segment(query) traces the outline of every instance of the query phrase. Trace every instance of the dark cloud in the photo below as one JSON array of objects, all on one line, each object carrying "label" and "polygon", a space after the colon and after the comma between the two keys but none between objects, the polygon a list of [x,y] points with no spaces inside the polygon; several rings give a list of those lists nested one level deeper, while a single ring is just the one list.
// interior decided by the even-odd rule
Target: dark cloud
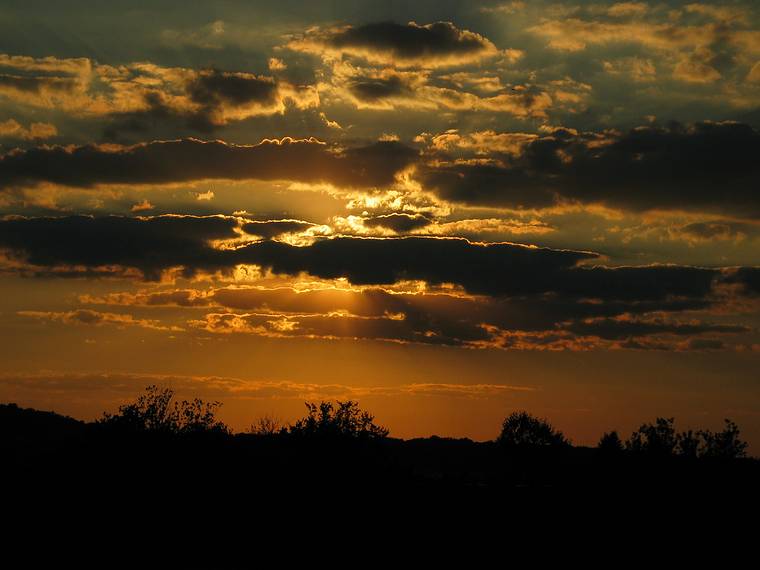
[{"label": "dark cloud", "polygon": [[551,290],[552,284],[563,272],[581,261],[595,258],[596,254],[582,252],[528,247],[510,244],[475,244],[462,239],[421,238],[368,239],[354,238],[337,238],[317,241],[308,247],[297,247],[278,242],[260,242],[238,249],[240,259],[269,268],[276,273],[295,275],[304,272],[322,278],[330,279],[343,277],[356,284],[389,284],[404,280],[423,280],[431,284],[456,283],[473,293],[494,294],[514,294],[533,293]]},{"label": "dark cloud", "polygon": [[95,271],[112,265],[140,270],[148,279],[156,279],[164,269],[182,267],[189,276],[199,270],[230,270],[241,263],[257,265],[279,274],[296,276],[302,273],[325,279],[345,278],[357,285],[393,284],[405,280],[421,280],[433,285],[453,283],[473,294],[514,297],[531,296],[580,301],[604,300],[617,310],[639,303],[644,310],[655,310],[664,303],[688,307],[708,299],[717,285],[735,285],[750,294],[758,291],[760,269],[754,268],[719,269],[669,265],[655,265],[617,268],[582,265],[597,258],[597,254],[581,251],[549,249],[505,243],[480,244],[461,239],[416,237],[375,239],[342,237],[316,240],[310,245],[300,247],[272,240],[254,242],[234,248],[215,248],[210,241],[239,238],[239,219],[228,217],[161,216],[142,218],[73,216],[60,218],[8,218],[0,220],[0,246],[10,251],[11,255],[36,268],[78,268]]},{"label": "dark cloud", "polygon": [[506,207],[518,209],[537,209],[549,207],[556,203],[556,195],[549,182],[527,175],[523,170],[492,164],[453,164],[430,167],[423,167],[419,175],[424,186],[433,190],[440,198],[452,202],[480,206]]},{"label": "dark cloud", "polygon": [[180,88],[184,104],[177,104],[176,100],[169,99],[159,90],[145,91],[141,96],[144,108],[132,111],[111,113],[104,133],[107,138],[117,140],[123,132],[145,132],[165,125],[183,126],[205,133],[209,133],[226,124],[232,119],[237,120],[260,114],[271,114],[283,111],[285,99],[298,99],[298,87],[288,85],[284,90],[275,78],[247,73],[210,70],[188,72],[189,78]]},{"label": "dark cloud", "polygon": [[163,216],[148,218],[132,218],[113,216],[94,218],[82,216],[55,218],[13,218],[0,220],[0,247],[7,248],[33,266],[45,267],[68,266],[90,268],[121,266],[140,270],[147,279],[158,279],[162,271],[174,267],[185,267],[191,272],[198,269],[214,270],[229,267],[222,252],[211,247],[209,240],[235,238],[238,219],[225,217]]},{"label": "dark cloud", "polygon": [[296,220],[272,220],[270,221],[252,221],[244,224],[242,228],[246,233],[268,239],[270,239],[286,233],[302,232],[316,225],[312,223]]},{"label": "dark cloud", "polygon": [[329,42],[335,47],[364,47],[381,51],[387,51],[402,59],[409,59],[452,54],[466,54],[483,51],[487,44],[481,36],[465,34],[450,22],[440,22],[422,26],[412,23],[404,25],[391,22],[369,24],[348,29],[333,36]]},{"label": "dark cloud", "polygon": [[420,214],[408,214],[390,213],[392,214],[382,215],[363,219],[363,224],[368,227],[374,228],[379,227],[389,229],[399,234],[408,232],[425,227],[432,224],[432,220]]},{"label": "dark cloud", "polygon": [[723,271],[721,282],[730,285],[736,285],[740,286],[745,294],[750,295],[760,295],[760,267],[741,267],[737,268],[731,268]]},{"label": "dark cloud", "polygon": [[288,44],[291,49],[303,51],[321,53],[327,52],[361,57],[373,62],[402,66],[428,66],[432,67],[470,63],[499,53],[491,41],[479,34],[458,28],[450,22],[438,22],[421,26],[413,22],[402,24],[391,22],[380,22],[358,26],[327,30],[314,30],[303,37]]},{"label": "dark cloud", "polygon": [[119,147],[91,145],[73,147],[49,146],[13,151],[0,157],[0,188],[47,182],[70,186],[89,187],[101,184],[161,184],[217,178],[235,180],[249,179],[272,180],[279,179],[312,183],[327,182],[342,186],[367,187],[390,184],[397,173],[416,159],[417,151],[395,141],[379,141],[368,146],[352,148],[339,152],[314,139],[298,140],[285,138],[280,141],[267,140],[255,145],[238,145],[217,141],[206,142],[195,139],[159,141]]},{"label": "dark cloud", "polygon": [[731,240],[740,239],[758,234],[758,228],[750,224],[738,222],[724,221],[712,221],[710,222],[697,222],[688,224],[678,229],[677,233],[688,239],[703,241],[718,240]]},{"label": "dark cloud", "polygon": [[36,95],[38,96],[48,92],[57,92],[68,94],[75,92],[80,88],[80,82],[75,78],[39,76],[30,76],[6,74],[0,74],[0,93],[16,92]]},{"label": "dark cloud", "polygon": [[215,70],[210,70],[199,73],[188,85],[187,90],[192,100],[196,102],[213,108],[224,104],[241,105],[252,102],[263,104],[272,104],[276,101],[277,87],[275,80],[269,77]]},{"label": "dark cloud", "polygon": [[391,76],[387,78],[365,78],[350,82],[347,89],[359,100],[371,103],[381,101],[388,98],[405,94],[409,92],[409,87],[397,76]]},{"label": "dark cloud", "polygon": [[191,321],[191,325],[215,333],[240,333],[267,336],[321,338],[347,338],[455,346],[488,346],[500,348],[561,348],[582,349],[620,346],[620,341],[637,342],[631,348],[673,350],[693,349],[682,341],[682,337],[695,337],[705,334],[735,335],[750,332],[750,328],[740,325],[726,325],[694,320],[681,322],[658,311],[655,315],[633,316],[624,312],[616,318],[582,316],[584,312],[608,311],[607,304],[559,303],[547,298],[514,299],[465,297],[431,293],[423,295],[391,293],[378,289],[366,289],[362,291],[330,290],[299,292],[289,288],[265,289],[218,289],[205,297],[230,309],[246,312],[210,312],[203,319]]},{"label": "dark cloud", "polygon": [[196,113],[188,114],[166,104],[160,94],[153,92],[147,92],[142,97],[145,108],[140,110],[112,113],[103,131],[104,138],[110,141],[121,141],[123,133],[145,133],[160,126],[169,124],[173,125],[178,121],[196,130],[207,133],[212,131],[214,127],[208,116],[202,116]]},{"label": "dark cloud", "polygon": [[689,340],[688,347],[690,350],[703,351],[722,350],[726,348],[726,344],[724,341],[717,339],[711,339],[695,338]]},{"label": "dark cloud", "polygon": [[358,318],[379,318],[390,315],[402,316],[409,323],[415,322],[418,330],[441,330],[445,321],[448,328],[457,323],[462,326],[478,328],[479,323],[489,323],[504,329],[539,331],[554,328],[556,324],[591,319],[600,319],[629,315],[659,314],[701,310],[709,307],[714,301],[708,298],[684,300],[586,302],[582,300],[543,295],[530,297],[505,298],[501,297],[474,297],[431,292],[425,294],[389,292],[381,288],[367,288],[359,290],[320,289],[297,291],[289,287],[238,287],[202,291],[183,289],[168,291],[144,291],[136,293],[113,293],[100,297],[83,296],[80,300],[86,304],[147,307],[154,306],[199,307],[204,306],[220,307],[230,311],[239,311],[285,315],[318,314],[339,314],[347,311]]},{"label": "dark cloud", "polygon": [[189,270],[231,268],[238,264],[256,264],[270,269],[277,273],[294,275],[305,272],[324,278],[344,277],[357,284],[388,284],[407,279],[425,280],[431,283],[457,283],[476,293],[512,294],[531,293],[551,290],[553,281],[578,262],[595,258],[593,253],[548,249],[506,244],[474,244],[462,239],[426,238],[382,239],[340,238],[318,240],[309,246],[298,247],[275,241],[256,242],[236,249],[213,249],[209,240],[237,238],[238,219],[221,217],[166,216],[142,218],[72,216],[60,218],[8,218],[0,221],[0,245],[23,257],[29,264],[46,267],[61,265],[91,267],[118,265],[139,269],[152,278],[160,270],[182,266]]},{"label": "dark cloud", "polygon": [[663,319],[625,319],[603,318],[575,322],[565,325],[563,328],[576,334],[586,336],[594,336],[609,340],[620,340],[635,337],[639,337],[663,334],[685,336],[691,336],[706,333],[719,333],[732,334],[748,332],[750,328],[740,325],[728,325],[700,322],[689,322],[685,323]]},{"label": "dark cloud", "polygon": [[475,244],[462,239],[418,238],[373,239],[339,238],[318,241],[307,247],[297,247],[278,242],[255,243],[238,250],[239,258],[271,269],[276,273],[295,275],[304,272],[327,279],[344,277],[356,284],[389,284],[404,280],[423,280],[431,284],[456,283],[475,294],[516,296],[554,293],[568,297],[613,300],[664,300],[671,296],[699,298],[709,294],[715,281],[720,274],[719,270],[694,267],[657,265],[619,268],[576,266],[579,262],[593,260],[598,254],[586,252],[540,248],[501,243],[489,244]]},{"label": "dark cloud", "polygon": [[443,198],[461,203],[518,208],[537,208],[553,206],[562,201],[600,204],[637,211],[666,209],[722,212],[755,218],[760,217],[760,202],[755,188],[760,187],[760,132],[748,125],[730,122],[718,123],[704,122],[687,127],[677,124],[664,128],[652,126],[637,128],[624,133],[593,134],[558,131],[526,143],[520,152],[493,156],[498,159],[486,164],[455,163],[423,168],[420,173],[421,181]]}]

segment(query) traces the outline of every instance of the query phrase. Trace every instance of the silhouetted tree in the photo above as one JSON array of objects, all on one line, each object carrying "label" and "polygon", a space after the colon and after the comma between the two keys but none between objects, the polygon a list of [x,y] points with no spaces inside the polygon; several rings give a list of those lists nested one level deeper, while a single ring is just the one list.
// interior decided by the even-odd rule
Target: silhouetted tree
[{"label": "silhouetted tree", "polygon": [[280,419],[273,416],[264,415],[252,424],[249,429],[249,432],[255,435],[270,436],[283,432],[285,429]]},{"label": "silhouetted tree", "polygon": [[732,459],[746,456],[747,443],[740,439],[738,426],[726,418],[724,431],[718,432],[712,432],[707,430],[676,432],[673,418],[657,418],[655,424],[643,424],[631,437],[626,443],[626,448],[631,451],[645,454],[655,457],[678,456],[692,458],[709,458]]},{"label": "silhouetted tree", "polygon": [[626,443],[626,448],[635,453],[646,454],[653,457],[665,457],[674,455],[678,441],[674,427],[674,418],[657,418],[654,424],[642,424],[639,429],[632,434],[630,439]]},{"label": "silhouetted tree", "polygon": [[698,432],[704,443],[703,457],[721,459],[734,459],[746,456],[746,449],[749,445],[738,437],[740,433],[737,425],[729,419],[725,419],[725,429],[721,432],[712,432],[705,430]]},{"label": "silhouetted tree", "polygon": [[332,438],[375,439],[381,439],[387,437],[389,430],[374,423],[374,416],[360,409],[357,402],[353,401],[338,402],[334,403],[324,401],[318,404],[306,402],[307,415],[289,427],[288,432],[293,435]]},{"label": "silhouetted tree", "polygon": [[603,455],[618,455],[624,451],[624,446],[622,441],[619,436],[618,432],[613,430],[613,431],[604,433],[597,444],[597,448]]},{"label": "silhouetted tree", "polygon": [[691,458],[693,459],[698,457],[702,454],[704,446],[701,432],[694,433],[691,429],[677,434],[675,452],[680,456]]},{"label": "silhouetted tree", "polygon": [[501,432],[496,442],[508,448],[553,448],[569,446],[569,442],[561,432],[555,429],[544,419],[537,418],[524,411],[511,413],[504,421]]},{"label": "silhouetted tree", "polygon": [[229,430],[225,424],[216,418],[216,411],[222,404],[218,402],[205,402],[197,397],[191,401],[184,400],[180,401],[174,400],[175,392],[171,389],[152,385],[147,387],[145,393],[141,395],[132,403],[120,406],[118,413],[112,414],[105,413],[99,423],[114,427],[134,431],[171,434],[175,435],[207,432],[228,433]]}]

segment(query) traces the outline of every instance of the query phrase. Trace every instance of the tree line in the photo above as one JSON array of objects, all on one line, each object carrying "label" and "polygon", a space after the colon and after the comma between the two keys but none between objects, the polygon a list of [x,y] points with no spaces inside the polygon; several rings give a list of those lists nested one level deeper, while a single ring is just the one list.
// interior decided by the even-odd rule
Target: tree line
[{"label": "tree line", "polygon": [[[604,433],[596,447],[601,456],[615,458],[626,454],[654,458],[679,457],[695,459],[734,459],[746,457],[748,444],[740,438],[740,430],[735,422],[725,419],[722,431],[712,431],[708,429],[677,431],[674,418],[657,417],[653,423],[644,423],[624,441],[616,430]],[[231,430],[216,416],[221,402],[206,402],[200,399],[177,400],[173,389],[151,385],[133,402],[121,406],[116,414],[105,413],[97,423],[105,428],[122,432],[136,432],[175,435],[200,434],[231,434]],[[338,440],[375,441],[389,438],[389,429],[376,423],[373,414],[361,409],[355,400],[330,402],[306,403],[307,412],[305,416],[287,425],[270,416],[260,417],[249,429],[250,434],[267,438],[286,437],[315,440]],[[534,450],[557,451],[573,447],[572,442],[546,419],[537,417],[525,411],[515,411],[505,418],[495,443],[506,450],[516,452]]]}]

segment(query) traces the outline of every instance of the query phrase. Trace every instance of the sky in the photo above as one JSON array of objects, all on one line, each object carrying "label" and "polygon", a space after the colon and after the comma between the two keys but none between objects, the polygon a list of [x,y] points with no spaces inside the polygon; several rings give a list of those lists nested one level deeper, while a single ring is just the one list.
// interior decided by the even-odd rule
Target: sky
[{"label": "sky", "polygon": [[671,416],[681,428],[720,428],[725,417],[737,421],[755,456],[760,450],[760,13],[757,2],[339,1],[109,2],[4,1],[0,12],[0,400],[91,419],[132,399],[151,383],[174,388],[179,396],[221,401],[221,417],[239,431],[266,414],[289,422],[304,414],[304,401],[354,399],[397,437],[440,436],[492,439],[509,413],[523,409],[549,420],[578,444],[594,444],[605,430],[617,429],[625,436],[644,422]]}]

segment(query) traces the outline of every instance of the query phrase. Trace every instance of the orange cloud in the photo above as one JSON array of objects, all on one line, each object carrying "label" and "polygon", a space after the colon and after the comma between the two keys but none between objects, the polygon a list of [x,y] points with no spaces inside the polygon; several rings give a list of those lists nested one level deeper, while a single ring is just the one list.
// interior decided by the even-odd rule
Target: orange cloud
[{"label": "orange cloud", "polygon": [[56,126],[49,123],[34,122],[29,125],[29,127],[25,127],[13,119],[9,119],[0,123],[0,137],[5,137],[26,140],[34,140],[50,138],[57,136],[58,132]]},{"label": "orange cloud", "polygon": [[165,331],[182,331],[181,327],[165,326],[156,320],[138,319],[129,314],[107,313],[94,311],[86,309],[79,309],[71,311],[60,312],[36,311],[18,311],[17,315],[44,320],[56,321],[69,325],[83,325],[96,326],[113,325],[120,328],[130,326]]}]

